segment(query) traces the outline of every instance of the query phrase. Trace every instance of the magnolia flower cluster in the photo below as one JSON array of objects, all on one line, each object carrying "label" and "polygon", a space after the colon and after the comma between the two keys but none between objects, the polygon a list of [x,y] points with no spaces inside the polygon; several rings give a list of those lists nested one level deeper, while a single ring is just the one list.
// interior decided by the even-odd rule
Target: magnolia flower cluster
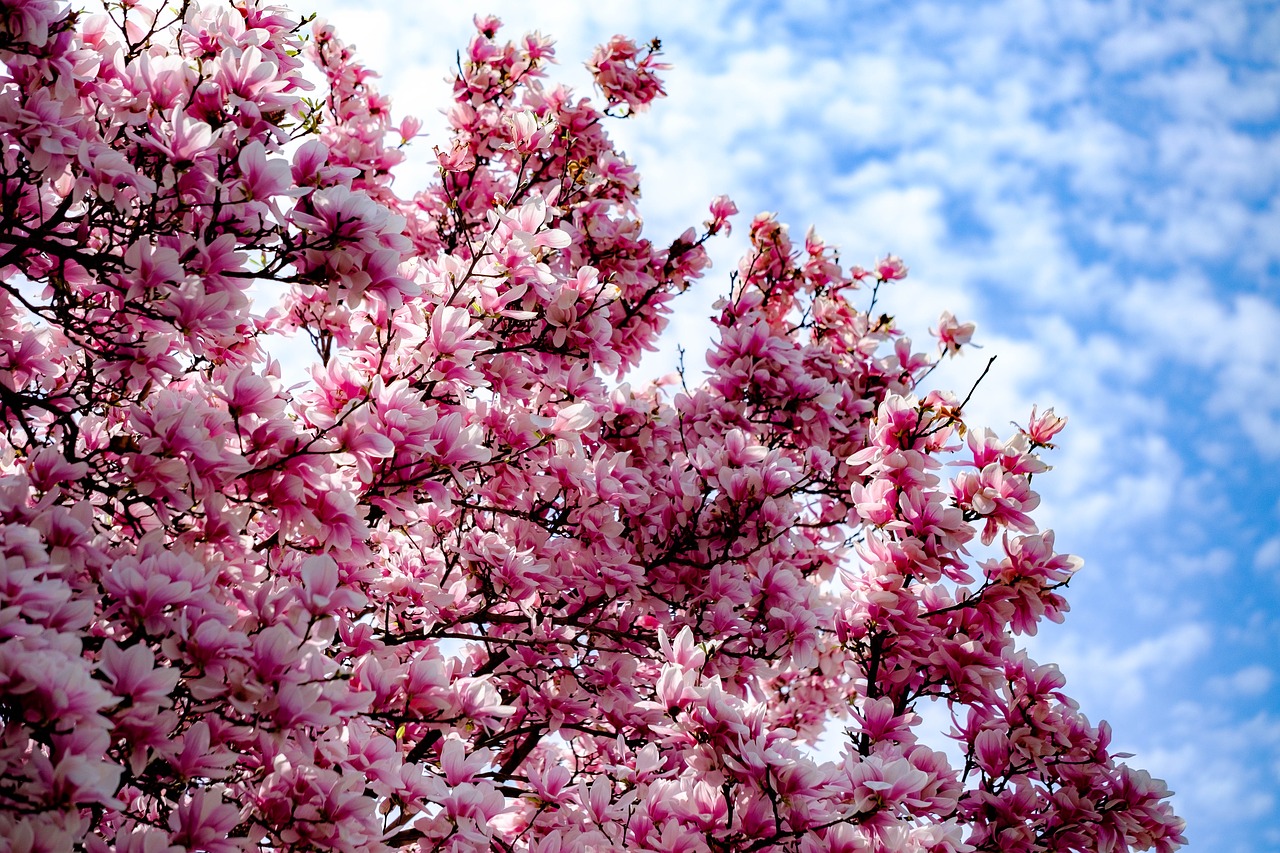
[{"label": "magnolia flower cluster", "polygon": [[[676,296],[704,275],[707,238],[728,229],[737,207],[717,197],[704,226],[659,244],[640,227],[637,172],[606,136],[604,117],[638,113],[663,94],[657,50],[617,36],[590,58],[603,107],[546,79],[554,46],[538,34],[507,42],[489,17],[459,59],[448,139],[434,145],[437,178],[411,196],[392,191],[390,173],[419,124],[395,123],[369,72],[330,28],[259,1],[107,3],[104,14],[71,13],[55,0],[0,0],[0,852],[156,853],[311,850],[570,851],[1170,851],[1183,841],[1164,786],[1109,752],[1110,731],[1079,712],[1056,668],[1031,661],[1014,640],[1066,611],[1063,588],[1080,565],[1035,524],[1033,479],[1064,420],[1045,411],[1009,437],[966,426],[958,397],[922,386],[937,359],[967,349],[974,327],[942,314],[935,353],[919,352],[889,317],[869,314],[870,293],[908,273],[897,256],[848,270],[813,232],[799,244],[768,214],[749,223],[750,248],[720,303],[706,382],[678,392],[613,383],[655,345]],[[309,381],[286,387],[272,351],[288,335],[315,345]],[[951,731],[920,737],[925,704],[950,709]],[[807,744],[843,727],[839,750],[822,759]]]}]

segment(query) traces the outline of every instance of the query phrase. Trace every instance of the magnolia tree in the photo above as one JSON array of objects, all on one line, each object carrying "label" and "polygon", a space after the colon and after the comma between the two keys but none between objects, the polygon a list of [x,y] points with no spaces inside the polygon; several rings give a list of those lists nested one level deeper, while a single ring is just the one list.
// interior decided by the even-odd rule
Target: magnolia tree
[{"label": "magnolia tree", "polygon": [[[1163,784],[1115,760],[1108,730],[1079,713],[1057,668],[1032,662],[1014,640],[1067,609],[1061,591],[1079,564],[1034,524],[1032,479],[1063,420],[1043,412],[1006,437],[965,426],[958,396],[921,387],[938,358],[961,350],[973,329],[944,313],[935,354],[921,353],[875,305],[876,289],[907,274],[897,257],[850,269],[812,232],[800,243],[767,214],[750,222],[750,246],[720,303],[706,381],[697,388],[610,384],[655,345],[675,298],[708,268],[705,240],[729,229],[734,204],[720,197],[703,225],[661,245],[641,233],[636,170],[608,141],[604,121],[643,111],[662,91],[657,50],[617,36],[589,59],[602,105],[545,81],[552,43],[536,35],[505,43],[488,17],[460,60],[435,180],[412,196],[392,191],[390,173],[417,123],[392,124],[387,102],[333,31],[263,4],[109,2],[105,14],[68,13],[56,0],[0,0],[0,437],[0,851],[688,851],[1166,851],[1183,842]],[[298,334],[315,344],[311,381],[283,388],[272,346]],[[950,731],[919,740],[922,706],[950,710]],[[835,750],[806,746],[843,729]]]}]

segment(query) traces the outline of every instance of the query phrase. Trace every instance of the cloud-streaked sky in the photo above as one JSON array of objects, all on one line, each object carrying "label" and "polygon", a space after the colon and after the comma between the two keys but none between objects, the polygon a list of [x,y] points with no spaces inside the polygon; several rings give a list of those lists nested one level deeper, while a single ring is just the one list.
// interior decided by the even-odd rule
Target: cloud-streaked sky
[{"label": "cloud-streaked sky", "polygon": [[[561,65],[555,74],[588,94],[589,78],[581,65],[593,45],[618,32],[664,42],[669,97],[641,116],[610,129],[642,174],[646,226],[659,243],[704,220],[708,200],[727,192],[742,210],[739,233],[756,210],[776,210],[797,237],[811,224],[852,264],[895,251],[912,267],[886,304],[921,341],[944,307],[978,324],[981,350],[948,365],[938,382],[964,392],[992,353],[999,358],[970,405],[974,422],[1004,430],[1038,403],[1071,416],[1049,475],[1036,479],[1045,501],[1038,519],[1087,564],[1070,589],[1073,613],[1032,640],[1038,659],[1059,662],[1086,714],[1113,722],[1116,744],[1175,790],[1192,851],[1280,851],[1280,390],[1280,5],[1264,0],[1107,0],[702,2],[397,2],[288,0],[294,8],[327,16],[382,78],[396,113],[424,118],[428,135],[413,145],[395,186],[404,195],[426,178],[449,96],[446,73],[472,32],[472,13],[497,12],[512,36],[534,28],[556,37]],[[682,300],[663,349],[641,371],[656,377],[673,369],[678,339],[696,376],[710,309],[746,243],[737,235],[712,247],[717,270]]]}]

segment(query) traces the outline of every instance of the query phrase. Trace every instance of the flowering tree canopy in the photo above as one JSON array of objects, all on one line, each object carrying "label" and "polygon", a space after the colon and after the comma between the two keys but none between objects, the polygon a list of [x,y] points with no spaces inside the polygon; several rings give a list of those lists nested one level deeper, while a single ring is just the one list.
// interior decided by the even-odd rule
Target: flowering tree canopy
[{"label": "flowering tree canopy", "polygon": [[[850,270],[813,232],[797,243],[772,216],[760,215],[718,315],[706,382],[697,387],[611,385],[653,347],[676,297],[708,268],[705,240],[729,228],[735,205],[717,198],[705,223],[664,246],[641,232],[637,173],[605,135],[605,117],[638,114],[663,92],[657,50],[617,36],[589,59],[603,107],[545,80],[553,45],[537,34],[505,43],[488,17],[460,59],[437,178],[411,197],[392,192],[390,172],[417,123],[392,124],[388,103],[334,32],[262,3],[110,2],[105,14],[70,13],[55,0],[0,0],[0,851],[498,850],[503,851],[1170,851],[1183,841],[1162,783],[1115,760],[1107,727],[1081,715],[1056,667],[1034,663],[1014,641],[1067,610],[1061,590],[1080,564],[1034,524],[1032,479],[1063,420],[1043,412],[1007,437],[965,426],[959,397],[921,386],[938,359],[964,349],[974,328],[943,313],[935,355],[921,353],[875,305],[878,288],[908,272],[896,256]],[[309,337],[317,354],[310,381],[284,388],[272,343],[289,334]],[[919,740],[919,709],[950,709],[951,758]],[[805,745],[843,726],[842,748],[827,759]],[[250,300],[251,286],[271,292],[269,308]]]}]

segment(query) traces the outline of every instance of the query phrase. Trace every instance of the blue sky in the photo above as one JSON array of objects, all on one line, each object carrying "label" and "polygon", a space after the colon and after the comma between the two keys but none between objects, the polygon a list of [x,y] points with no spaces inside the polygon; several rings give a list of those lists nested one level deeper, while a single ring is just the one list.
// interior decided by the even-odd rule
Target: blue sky
[{"label": "blue sky", "polygon": [[[640,119],[615,123],[611,131],[644,175],[642,211],[656,240],[703,220],[711,197],[728,192],[745,214],[772,209],[800,235],[810,223],[852,263],[898,252],[913,270],[887,303],[920,340],[944,307],[979,324],[980,351],[949,365],[938,382],[963,391],[977,377],[989,353],[1000,357],[972,403],[973,422],[1001,428],[1039,403],[1071,417],[1049,475],[1036,481],[1045,498],[1039,520],[1087,564],[1071,589],[1072,614],[1033,640],[1036,657],[1060,663],[1086,714],[1113,722],[1117,745],[1175,790],[1192,851],[1280,851],[1280,513],[1280,6],[1270,2],[1011,0],[1007,2],[598,2],[290,2],[300,11],[320,11],[380,71],[397,113],[423,117],[430,135],[413,147],[396,186],[405,194],[428,176],[427,157],[441,138],[446,71],[470,35],[473,12],[497,12],[512,36],[536,28],[557,38],[561,76],[586,91],[590,81],[581,65],[593,45],[618,32],[664,43],[669,97]],[[706,316],[744,244],[737,235],[712,247],[719,272],[687,294],[664,347],[641,371],[654,377],[673,369],[677,338],[700,371],[696,341],[710,339]]]}]

